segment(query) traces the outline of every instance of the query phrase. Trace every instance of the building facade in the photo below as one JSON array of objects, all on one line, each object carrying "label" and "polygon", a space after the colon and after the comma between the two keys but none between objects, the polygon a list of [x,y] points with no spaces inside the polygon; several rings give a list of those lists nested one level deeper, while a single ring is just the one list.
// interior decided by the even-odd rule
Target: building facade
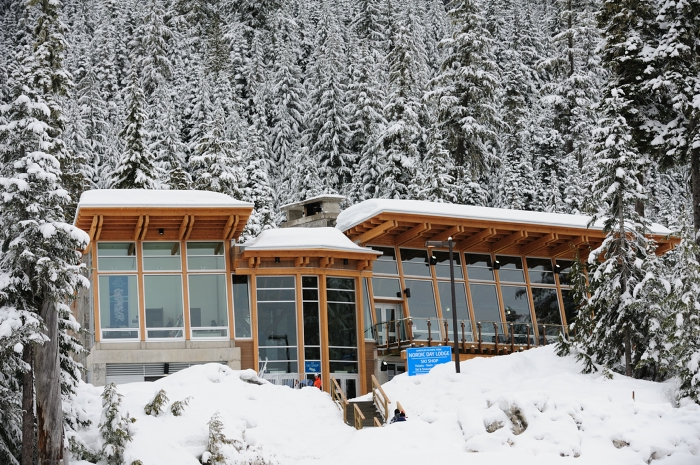
[{"label": "building facade", "polygon": [[[602,228],[583,216],[506,210],[415,201],[368,200],[340,212],[341,196],[324,196],[287,207],[296,212],[286,228],[265,231],[249,243],[236,244],[253,206],[219,194],[190,191],[86,191],[79,204],[76,225],[89,232],[92,241],[85,256],[93,286],[78,302],[78,320],[95,335],[86,364],[93,384],[156,379],[196,363],[219,362],[236,369],[254,369],[273,382],[293,386],[319,373],[326,388],[334,377],[349,398],[371,391],[371,374],[382,382],[405,370],[401,351],[410,346],[453,344],[452,311],[457,313],[460,357],[491,356],[551,343],[566,331],[577,310],[570,295],[569,269],[575,257],[587,258],[588,252],[603,242]],[[452,308],[449,255],[445,248],[428,248],[426,242],[453,240],[456,308]],[[651,232],[662,254],[677,242],[664,227],[655,225]],[[336,228],[324,226],[337,221]]]}]

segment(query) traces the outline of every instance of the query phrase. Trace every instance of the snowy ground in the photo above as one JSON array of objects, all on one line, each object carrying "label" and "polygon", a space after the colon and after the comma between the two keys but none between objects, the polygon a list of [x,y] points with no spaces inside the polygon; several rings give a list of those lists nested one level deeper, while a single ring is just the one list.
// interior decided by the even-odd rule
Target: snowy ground
[{"label": "snowy ground", "polygon": [[[383,386],[391,401],[400,401],[408,416],[408,422],[357,431],[343,424],[341,414],[328,395],[314,388],[295,390],[286,387],[245,382],[245,378],[257,379],[252,371],[237,372],[220,365],[195,366],[154,383],[137,383],[118,386],[124,397],[122,405],[137,420],[132,426],[133,440],[126,449],[128,460],[140,459],[144,465],[164,464],[173,465],[197,464],[207,444],[207,423],[215,412],[220,411],[227,437],[238,439],[249,447],[240,454],[233,447],[227,448],[232,463],[248,463],[243,459],[264,458],[268,463],[354,465],[362,462],[408,464],[445,463],[545,465],[550,464],[700,464],[700,405],[690,404],[675,408],[672,403],[674,384],[633,380],[617,375],[611,380],[599,375],[582,375],[573,358],[557,358],[551,346],[508,356],[462,362],[460,375],[454,374],[454,364],[439,365],[428,375],[413,377],[401,375]],[[101,411],[101,388],[82,384],[78,397],[94,424],[80,435],[94,449],[101,447],[97,427]],[[167,412],[158,417],[146,416],[143,408],[163,388],[172,402],[192,396],[189,406],[179,418]]]}]

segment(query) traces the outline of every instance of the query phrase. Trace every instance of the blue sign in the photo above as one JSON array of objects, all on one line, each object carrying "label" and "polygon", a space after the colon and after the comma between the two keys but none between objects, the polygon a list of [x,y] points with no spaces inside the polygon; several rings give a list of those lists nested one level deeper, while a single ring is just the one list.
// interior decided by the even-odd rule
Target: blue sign
[{"label": "blue sign", "polygon": [[319,361],[305,361],[305,372],[308,373],[320,373],[321,371],[321,362]]},{"label": "blue sign", "polygon": [[426,374],[435,366],[439,364],[452,362],[452,348],[447,346],[437,346],[435,347],[426,347],[410,348],[406,349],[407,365],[408,376],[412,376]]}]

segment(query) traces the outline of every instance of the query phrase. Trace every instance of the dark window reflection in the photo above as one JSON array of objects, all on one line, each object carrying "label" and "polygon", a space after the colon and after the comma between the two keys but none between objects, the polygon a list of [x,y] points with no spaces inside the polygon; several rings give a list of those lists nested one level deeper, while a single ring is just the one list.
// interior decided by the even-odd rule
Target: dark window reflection
[{"label": "dark window reflection", "polygon": [[559,279],[561,285],[567,285],[571,284],[570,276],[571,268],[574,262],[570,260],[556,260],[556,264],[558,265]]},{"label": "dark window reflection", "polygon": [[562,325],[558,298],[556,289],[540,288],[533,288],[532,289],[535,312],[538,325],[547,324],[558,325]]},{"label": "dark window reflection", "polygon": [[551,259],[526,257],[529,278],[532,283],[551,284],[555,284],[552,263]]},{"label": "dark window reflection", "polygon": [[505,318],[508,323],[530,323],[531,321],[529,298],[526,287],[514,286],[501,286],[501,292],[503,297]]},{"label": "dark window reflection", "polygon": [[501,322],[501,316],[497,294],[495,285],[477,284],[470,284],[470,289],[474,314],[477,321],[486,322]]},{"label": "dark window reflection", "polygon": [[[434,268],[437,278],[450,278],[450,270],[449,251],[434,251],[433,254],[437,259],[437,263]],[[460,256],[462,256],[457,252],[453,252],[454,275],[455,279],[463,279]]]},{"label": "dark window reflection", "polygon": [[473,254],[467,253],[465,256],[467,268],[468,280],[477,280],[494,281],[494,277],[492,267],[492,260],[490,255],[484,254]]},{"label": "dark window reflection", "polygon": [[396,255],[394,247],[384,247],[372,246],[371,249],[384,253],[373,263],[373,272],[383,274],[391,274],[398,275],[398,270],[396,260]]},{"label": "dark window reflection", "polygon": [[404,275],[415,276],[421,276],[430,277],[430,268],[427,264],[427,250],[405,249],[401,248],[400,251],[403,271]]},{"label": "dark window reflection", "polygon": [[514,282],[525,283],[524,279],[523,266],[521,257],[507,256],[496,256],[496,259],[499,263],[499,280],[507,282]]}]

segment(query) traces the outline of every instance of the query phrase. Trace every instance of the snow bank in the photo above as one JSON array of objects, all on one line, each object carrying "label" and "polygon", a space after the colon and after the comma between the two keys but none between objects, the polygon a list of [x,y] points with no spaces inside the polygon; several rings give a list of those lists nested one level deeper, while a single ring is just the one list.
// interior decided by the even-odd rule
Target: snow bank
[{"label": "snow bank", "polygon": [[381,255],[381,253],[368,248],[358,246],[354,243],[338,229],[327,227],[321,228],[286,228],[265,230],[254,239],[242,245],[247,250],[316,250],[320,249],[327,250],[337,250]]},{"label": "snow bank", "polygon": [[[429,375],[410,377],[402,374],[383,386],[389,397],[406,408],[408,422],[357,431],[342,423],[341,413],[326,394],[310,387],[297,390],[260,382],[252,371],[237,372],[216,364],[192,367],[154,383],[139,383],[118,386],[124,395],[123,407],[138,420],[133,424],[134,440],[127,448],[128,457],[150,464],[196,464],[207,444],[207,421],[219,410],[228,437],[246,443],[257,455],[280,464],[316,464],[399,463],[403,464],[458,463],[482,464],[513,463],[524,465],[560,464],[639,464],[650,463],[683,465],[700,464],[700,406],[691,404],[676,408],[671,405],[674,384],[639,381],[620,376],[608,379],[600,375],[583,375],[572,357],[557,358],[550,346],[513,355],[462,362],[462,374],[456,375],[452,363],[435,367]],[[82,384],[78,398],[95,423],[89,430],[79,432],[86,443],[97,449],[99,445],[98,428],[101,389]],[[180,418],[168,412],[157,417],[146,416],[142,410],[162,387],[172,401],[193,397]],[[240,454],[230,463],[249,463],[250,458]]]},{"label": "snow bank", "polygon": [[[591,220],[590,216],[506,209],[412,200],[380,199],[371,199],[354,205],[340,213],[336,226],[340,231],[345,231],[377,215],[385,213],[412,214],[439,217],[519,223],[587,229]],[[653,224],[650,231],[655,234],[666,235],[671,234],[670,230],[658,224]],[[599,220],[589,229],[602,230],[604,221]]]}]

